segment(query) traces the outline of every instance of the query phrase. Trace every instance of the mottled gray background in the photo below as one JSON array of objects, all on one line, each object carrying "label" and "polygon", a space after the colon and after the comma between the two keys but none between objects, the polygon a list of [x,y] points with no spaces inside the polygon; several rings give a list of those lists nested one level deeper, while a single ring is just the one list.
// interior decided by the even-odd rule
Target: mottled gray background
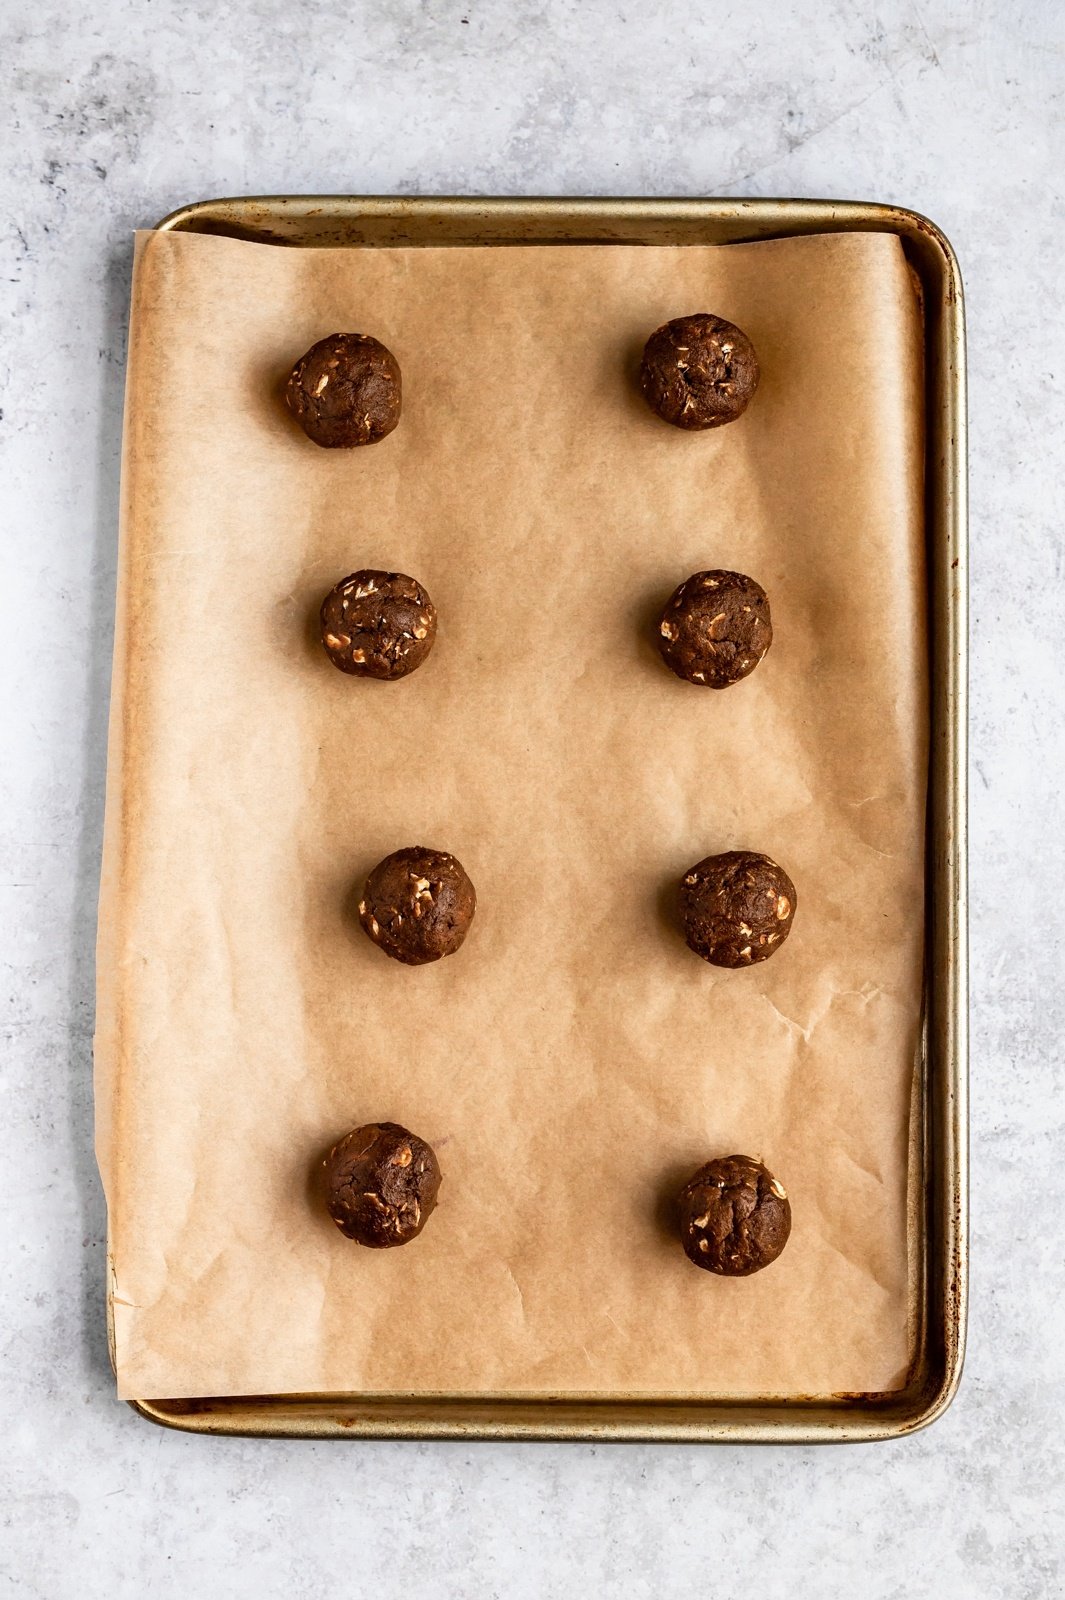
[{"label": "mottled gray background", "polygon": [[[887,0],[876,9],[853,0],[585,0],[214,0],[176,6],[160,0],[4,0],[0,7],[0,491],[2,495],[2,1056],[0,1288],[0,1594],[298,1596],[339,1587],[348,1595],[656,1597],[689,1589],[729,1597],[1041,1597],[1064,1593],[1061,984],[1065,902],[1059,774],[1065,744],[1061,500],[1065,350],[1061,288],[1065,23],[1056,0]],[[968,1367],[956,1405],[932,1430],[904,1442],[842,1449],[297,1444],[194,1439],[152,1428],[115,1401],[105,1348],[102,1298],[104,1214],[91,1149],[92,964],[112,619],[120,416],[131,233],[183,202],[212,195],[288,191],[830,196],[902,202],[932,215],[957,245],[966,278],[971,333],[973,544],[973,1296]]]}]

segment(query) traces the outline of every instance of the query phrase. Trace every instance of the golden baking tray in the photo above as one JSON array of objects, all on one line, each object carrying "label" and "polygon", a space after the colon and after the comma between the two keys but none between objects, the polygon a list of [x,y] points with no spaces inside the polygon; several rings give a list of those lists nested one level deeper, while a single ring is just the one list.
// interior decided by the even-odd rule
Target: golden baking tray
[{"label": "golden baking tray", "polygon": [[959,267],[947,239],[918,214],[886,205],[801,200],[324,197],[229,198],[186,206],[158,226],[284,246],[519,246],[525,244],[726,244],[804,234],[867,230],[896,233],[923,288],[926,346],[926,531],[931,655],[925,1033],[914,1156],[918,1168],[912,1219],[918,1266],[917,1354],[906,1387],[889,1393],[844,1393],[800,1398],[765,1395],[738,1397],[541,1394],[535,1396],[318,1394],[132,1401],[138,1413],[161,1424],[199,1433],[329,1438],[362,1437],[601,1439],[700,1442],[863,1441],[904,1435],[930,1423],[949,1405],[960,1379],[964,1346],[967,1287],[967,948],[966,909],[967,514],[964,319]]}]

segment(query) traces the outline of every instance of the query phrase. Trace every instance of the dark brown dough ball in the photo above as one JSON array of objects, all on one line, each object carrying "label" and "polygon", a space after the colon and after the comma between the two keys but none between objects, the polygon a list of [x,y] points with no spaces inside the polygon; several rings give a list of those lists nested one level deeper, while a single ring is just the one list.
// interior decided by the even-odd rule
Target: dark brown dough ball
[{"label": "dark brown dough ball", "polygon": [[476,910],[476,894],[473,885],[458,860],[450,854],[423,847],[410,847],[394,852],[379,863],[369,875],[359,907],[361,927],[378,947],[392,958],[409,965],[426,964],[455,953],[464,942]]},{"label": "dark brown dough ball", "polygon": [[783,1251],[791,1231],[791,1209],[784,1186],[760,1162],[741,1154],[710,1160],[693,1175],[681,1190],[679,1201],[681,1240],[686,1253],[695,1266],[727,1276],[747,1276],[771,1264]]},{"label": "dark brown dough ball", "polygon": [[397,427],[401,410],[401,375],[397,360],[385,346],[368,334],[336,333],[316,343],[294,366],[285,386],[285,404],[312,442],[326,448],[347,448],[378,442]]},{"label": "dark brown dough ball", "polygon": [[752,672],[769,649],[773,637],[768,598],[759,584],[746,575],[722,570],[695,573],[676,589],[662,612],[657,643],[666,664],[680,679],[719,690],[738,682]]},{"label": "dark brown dough ball", "polygon": [[670,321],[655,331],[646,343],[639,375],[640,387],[651,408],[666,421],[685,430],[712,429],[739,418],[753,397],[759,378],[759,366],[752,342],[742,331],[728,321],[707,313],[697,313]]},{"label": "dark brown dough ball", "polygon": [[351,574],[335,586],[324,599],[321,609],[321,633],[323,646],[334,665],[347,674],[385,680],[399,679],[414,671],[428,657],[436,637],[437,623],[436,611],[426,591],[416,580],[403,574],[364,569]]},{"label": "dark brown dough ball", "polygon": [[344,1235],[369,1248],[382,1249],[404,1244],[418,1236],[436,1205],[442,1175],[433,1148],[398,1124],[386,1122],[362,1126],[349,1133],[328,1153],[323,1164],[327,1207],[334,1222]]},{"label": "dark brown dough ball", "polygon": [[796,890],[788,874],[767,855],[741,849],[706,858],[687,871],[680,884],[680,914],[688,946],[705,961],[727,968],[745,967],[764,960],[778,950],[790,932],[797,902]]}]

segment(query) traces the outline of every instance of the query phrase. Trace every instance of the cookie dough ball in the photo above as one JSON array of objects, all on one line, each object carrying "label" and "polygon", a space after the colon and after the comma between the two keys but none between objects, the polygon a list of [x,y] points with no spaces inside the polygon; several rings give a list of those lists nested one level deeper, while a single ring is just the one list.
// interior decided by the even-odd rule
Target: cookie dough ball
[{"label": "cookie dough ball", "polygon": [[398,363],[392,353],[376,339],[366,334],[336,333],[318,342],[297,362],[287,380],[284,397],[288,408],[312,442],[325,448],[347,448],[374,443],[391,433],[398,423],[401,410],[401,377]]},{"label": "cookie dough ball", "polygon": [[785,1188],[762,1163],[741,1154],[710,1160],[693,1175],[679,1193],[680,1240],[687,1255],[696,1266],[723,1276],[747,1276],[771,1264],[783,1251],[791,1230],[791,1209]]},{"label": "cookie dough ball", "polygon": [[649,405],[663,420],[685,430],[703,430],[718,427],[739,418],[753,398],[759,378],[759,366],[752,342],[741,330],[728,321],[706,312],[673,319],[655,331],[646,343],[639,375],[640,386]]},{"label": "cookie dough ball", "polygon": [[455,953],[464,942],[476,910],[476,895],[473,884],[454,855],[423,847],[409,847],[392,853],[370,872],[359,907],[360,925],[374,943],[391,958],[409,965],[426,964]]},{"label": "cookie dough ball", "polygon": [[327,1209],[342,1234],[369,1248],[384,1249],[408,1243],[420,1233],[437,1202],[442,1173],[431,1146],[396,1123],[367,1124],[349,1133],[328,1153],[323,1164]]},{"label": "cookie dough ball", "polygon": [[680,887],[680,915],[689,948],[713,965],[729,968],[746,967],[766,959],[778,950],[790,932],[797,902],[796,890],[788,874],[767,855],[743,849],[705,858],[684,874]]},{"label": "cookie dough ball", "polygon": [[768,597],[759,584],[744,574],[721,570],[694,573],[674,591],[663,611],[658,628],[658,645],[666,665],[679,677],[694,684],[721,690],[751,674],[769,649],[773,637]]},{"label": "cookie dough ball", "polygon": [[437,633],[437,613],[427,593],[417,581],[403,574],[364,569],[345,577],[326,595],[321,608],[321,635],[324,649],[335,666],[346,674],[392,681],[406,676],[422,664],[431,651]]}]

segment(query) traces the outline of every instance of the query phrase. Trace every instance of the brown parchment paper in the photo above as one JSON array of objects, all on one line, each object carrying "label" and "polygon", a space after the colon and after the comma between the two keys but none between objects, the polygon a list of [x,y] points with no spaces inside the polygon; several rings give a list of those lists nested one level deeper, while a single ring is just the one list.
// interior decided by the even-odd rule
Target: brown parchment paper
[{"label": "brown parchment paper", "polygon": [[[815,237],[734,247],[294,250],[163,232],[139,237],[133,294],[118,621],[99,954],[98,1149],[110,1213],[118,1388],[142,1398],[322,1390],[812,1394],[897,1387],[911,1358],[913,1321],[906,1219],[909,1110],[919,1031],[926,743],[919,314],[898,240],[881,234]],[[312,1199],[311,1161],[349,1126],[389,1117],[433,1142],[446,1175],[438,1212],[412,1247],[377,1254],[346,1242]],[[738,1151],[762,1156],[789,1187],[795,1220],[789,1247],[770,1271],[730,1283],[692,1269],[669,1234],[665,1198],[706,1157]],[[718,972],[688,954],[670,913],[675,879],[702,855],[742,845],[770,852],[795,878],[800,902],[791,940],[773,960],[743,973]],[[698,308],[722,313],[749,331],[763,362],[761,389],[743,421],[708,435],[684,435],[652,417],[630,379],[644,337],[665,318]],[[355,927],[351,891],[380,856],[411,842],[455,851],[477,884],[478,917],[460,955],[418,971],[387,961]],[[746,570],[770,592],[776,643],[751,679],[722,694],[685,687],[664,670],[649,639],[654,615],[677,581],[707,565]],[[308,444],[278,404],[278,381],[310,342],[338,328],[372,331],[396,352],[404,373],[404,419],[387,442],[349,453]],[[315,641],[313,616],[325,588],[361,564],[413,572],[438,604],[441,635],[426,667],[395,686],[357,683],[334,671]]]}]

